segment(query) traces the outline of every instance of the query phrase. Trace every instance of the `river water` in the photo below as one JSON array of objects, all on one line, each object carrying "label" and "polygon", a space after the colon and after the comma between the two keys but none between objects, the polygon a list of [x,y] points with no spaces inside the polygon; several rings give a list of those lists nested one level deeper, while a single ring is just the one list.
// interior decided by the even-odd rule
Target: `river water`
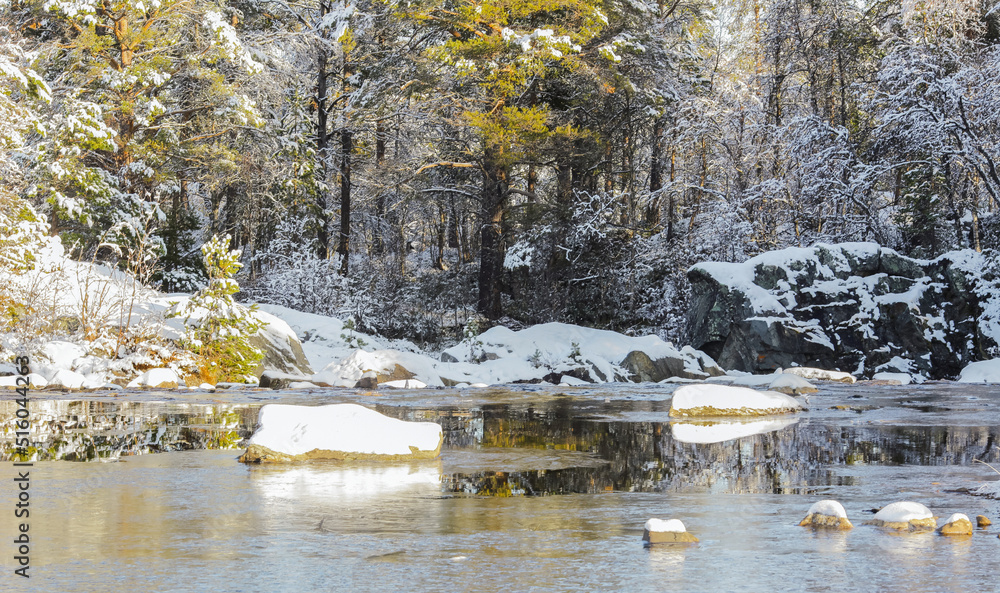
[{"label": "river water", "polygon": [[[669,422],[670,385],[623,385],[568,389],[514,386],[509,389],[390,392],[375,398],[356,391],[170,393],[145,392],[123,395],[35,393],[36,453],[41,459],[31,469],[31,579],[13,576],[13,543],[0,544],[2,591],[483,591],[1000,591],[1000,529],[994,526],[967,537],[887,533],[862,523],[880,506],[903,499],[924,503],[943,519],[954,512],[986,515],[1000,525],[1000,501],[972,496],[966,490],[1000,477],[976,459],[1000,468],[1000,393],[989,387],[936,383],[910,387],[825,385],[808,400],[809,411],[765,424],[703,426]],[[431,462],[384,465],[303,464],[283,467],[245,466],[236,462],[238,441],[252,431],[260,404],[277,401],[311,404],[355,401],[396,417],[441,422],[446,436],[442,458]],[[848,532],[824,532],[796,526],[813,502],[827,497],[842,501],[856,527]],[[690,546],[642,546],[642,524],[650,517],[679,518],[701,541]],[[4,461],[0,532],[9,543],[14,532],[12,465]],[[14,407],[0,401],[0,427],[9,428]],[[10,456],[10,446],[0,434],[0,454]]]}]

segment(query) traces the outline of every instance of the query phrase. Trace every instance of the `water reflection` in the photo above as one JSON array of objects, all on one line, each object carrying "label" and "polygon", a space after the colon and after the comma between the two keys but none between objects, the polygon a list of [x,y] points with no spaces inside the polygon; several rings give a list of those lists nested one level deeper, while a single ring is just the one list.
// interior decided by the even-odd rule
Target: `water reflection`
[{"label": "water reflection", "polygon": [[671,422],[671,434],[674,440],[682,443],[703,444],[720,443],[759,434],[777,431],[794,424],[799,421],[797,417],[775,418],[760,420],[730,420],[695,422]]}]

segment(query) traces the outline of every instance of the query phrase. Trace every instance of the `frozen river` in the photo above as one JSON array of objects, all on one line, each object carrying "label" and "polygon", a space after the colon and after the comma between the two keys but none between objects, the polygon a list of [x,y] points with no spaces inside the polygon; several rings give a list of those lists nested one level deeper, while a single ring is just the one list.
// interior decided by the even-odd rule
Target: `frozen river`
[{"label": "frozen river", "polygon": [[[38,449],[48,456],[106,461],[42,461],[32,467],[32,579],[13,577],[13,544],[0,544],[4,565],[2,591],[352,591],[356,590],[757,591],[999,591],[1000,528],[979,529],[972,537],[948,538],[929,533],[891,534],[863,524],[873,510],[900,499],[924,503],[942,519],[954,512],[986,515],[1000,524],[1000,501],[971,496],[965,490],[1000,477],[975,459],[1000,467],[1000,391],[940,382],[914,387],[824,385],[803,414],[766,425],[694,426],[669,422],[670,386],[632,385],[574,389],[530,386],[478,391],[391,392],[376,398],[354,391],[320,392],[141,393],[118,397],[37,393]],[[199,449],[231,446],[251,430],[260,404],[289,399],[298,403],[359,402],[396,417],[439,421],[447,434],[441,460],[411,465],[348,466],[317,462],[281,468],[237,464],[238,449]],[[856,527],[848,532],[819,532],[796,526],[812,502],[831,497],[843,503]],[[680,518],[701,543],[687,547],[642,546],[642,524],[650,517]],[[13,513],[0,512],[0,534],[14,534]],[[0,492],[9,501],[14,490],[5,486]]]}]

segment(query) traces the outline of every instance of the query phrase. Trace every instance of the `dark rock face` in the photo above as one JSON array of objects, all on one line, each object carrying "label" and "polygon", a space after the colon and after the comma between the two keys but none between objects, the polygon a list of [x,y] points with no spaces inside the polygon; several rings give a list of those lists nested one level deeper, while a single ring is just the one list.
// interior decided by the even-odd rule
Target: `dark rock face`
[{"label": "dark rock face", "polygon": [[692,286],[692,305],[689,311],[688,329],[692,345],[716,359],[723,368],[765,373],[795,364],[869,375],[878,371],[918,372],[933,378],[954,378],[970,362],[989,358],[987,351],[998,346],[980,327],[981,303],[973,288],[975,266],[981,255],[968,252],[953,252],[930,261],[914,260],[873,244],[843,244],[789,249],[764,254],[741,264],[705,263],[694,266],[688,273]]}]

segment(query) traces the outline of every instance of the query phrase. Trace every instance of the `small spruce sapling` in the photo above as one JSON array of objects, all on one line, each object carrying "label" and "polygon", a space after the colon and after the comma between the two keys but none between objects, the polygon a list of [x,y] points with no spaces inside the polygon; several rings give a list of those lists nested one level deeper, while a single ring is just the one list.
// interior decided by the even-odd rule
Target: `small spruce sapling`
[{"label": "small spruce sapling", "polygon": [[241,267],[239,250],[229,251],[230,236],[221,237],[215,236],[202,247],[205,269],[209,277],[208,285],[194,294],[185,306],[170,315],[174,317],[184,317],[186,328],[181,345],[199,356],[202,379],[212,383],[220,381],[244,381],[250,379],[263,357],[263,352],[250,343],[249,339],[267,324],[253,316],[258,306],[244,307],[236,302],[232,295],[239,291],[238,283],[232,278]]}]

